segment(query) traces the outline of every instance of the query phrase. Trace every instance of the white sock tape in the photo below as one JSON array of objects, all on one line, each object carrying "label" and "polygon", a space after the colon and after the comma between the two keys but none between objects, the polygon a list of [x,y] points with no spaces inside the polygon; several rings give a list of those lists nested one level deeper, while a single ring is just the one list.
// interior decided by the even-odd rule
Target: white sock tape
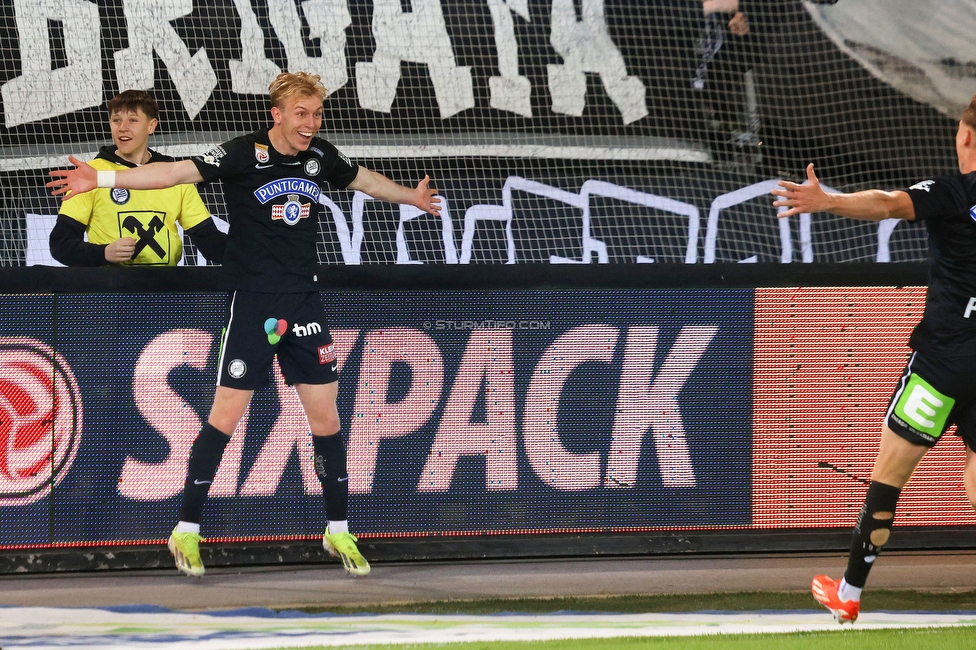
[{"label": "white sock tape", "polygon": [[100,169],[97,173],[97,187],[102,188],[114,188],[116,180],[116,171],[112,170],[105,171]]}]

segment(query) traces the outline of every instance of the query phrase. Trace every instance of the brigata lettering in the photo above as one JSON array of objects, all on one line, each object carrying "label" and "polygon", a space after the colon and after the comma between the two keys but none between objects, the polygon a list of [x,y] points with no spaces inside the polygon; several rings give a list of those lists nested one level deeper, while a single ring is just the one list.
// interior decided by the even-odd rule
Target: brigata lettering
[{"label": "brigata lettering", "polygon": [[[539,56],[541,43],[520,43],[521,30],[511,13],[531,21],[527,0],[487,0],[494,36],[494,52],[486,51],[476,66],[458,65],[452,42],[480,24],[482,12],[460,24],[445,20],[444,0],[373,0],[371,29],[347,43],[351,17],[346,0],[318,0],[263,3],[275,7],[269,26],[259,19],[252,2],[234,2],[238,15],[219,22],[208,45],[193,52],[172,23],[178,20],[190,32],[210,27],[189,0],[128,0],[124,3],[129,47],[114,52],[116,78],[103,77],[100,53],[114,48],[122,35],[113,18],[101,23],[97,4],[88,1],[8,0],[4,3],[7,37],[20,44],[8,57],[21,74],[0,84],[7,128],[98,106],[103,100],[103,88],[152,88],[157,66],[173,85],[191,121],[207,106],[219,82],[214,68],[230,70],[230,92],[239,95],[263,94],[278,71],[280,61],[267,58],[267,38],[288,44],[288,60],[300,52],[303,69],[318,74],[332,92],[348,84],[346,51],[369,43],[374,59],[356,63],[356,97],[361,108],[389,114],[397,97],[402,62],[426,64],[441,120],[476,106],[475,87],[486,88],[490,107],[529,117],[533,115],[531,79],[520,74],[520,55]],[[551,0],[546,19],[550,43],[563,62],[548,65],[547,90],[553,113],[582,117],[587,101],[586,73],[595,73],[625,125],[648,115],[644,82],[628,72],[624,57],[610,35],[602,2],[589,2],[581,14],[573,0]],[[302,40],[315,40],[321,55],[310,57],[303,51]],[[497,70],[501,74],[475,82],[471,72]],[[51,61],[50,51],[62,47],[67,61]],[[225,28],[241,23],[262,28],[236,29],[225,39]],[[241,58],[226,60],[224,52],[234,52]]]}]

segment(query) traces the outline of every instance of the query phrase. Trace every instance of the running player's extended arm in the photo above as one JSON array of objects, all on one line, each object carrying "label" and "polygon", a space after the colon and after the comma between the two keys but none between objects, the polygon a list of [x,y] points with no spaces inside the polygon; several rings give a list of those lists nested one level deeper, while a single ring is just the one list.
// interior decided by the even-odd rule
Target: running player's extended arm
[{"label": "running player's extended arm", "polygon": [[436,189],[428,187],[430,179],[428,175],[413,189],[397,184],[383,175],[359,166],[357,177],[347,186],[351,189],[361,191],[374,198],[400,204],[412,205],[434,216],[440,216],[440,198],[436,196]]},{"label": "running player's extended arm", "polygon": [[811,162],[806,169],[808,181],[803,185],[783,180],[779,181],[779,188],[772,190],[771,194],[781,198],[773,202],[773,206],[790,208],[777,216],[781,218],[803,213],[826,212],[854,219],[878,221],[891,218],[905,219],[911,221],[915,219],[914,205],[908,193],[903,191],[868,190],[850,193],[828,193],[824,192],[814,172],[814,166]]},{"label": "running player's extended arm", "polygon": [[110,172],[99,172],[87,163],[69,155],[69,161],[75,165],[74,169],[49,171],[49,175],[53,180],[45,184],[52,190],[52,195],[58,196],[66,193],[77,194],[87,192],[99,187],[100,174],[105,179],[111,178],[115,180],[112,185],[105,184],[100,186],[130,189],[162,189],[181,184],[202,182],[203,178],[192,161],[188,160],[154,163],[130,169]]}]

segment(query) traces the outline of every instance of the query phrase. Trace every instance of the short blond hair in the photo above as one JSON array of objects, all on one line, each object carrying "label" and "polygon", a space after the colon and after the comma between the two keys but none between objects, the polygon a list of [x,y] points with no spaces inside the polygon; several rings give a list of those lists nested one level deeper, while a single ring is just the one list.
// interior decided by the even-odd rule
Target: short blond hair
[{"label": "short blond hair", "polygon": [[302,72],[283,72],[276,77],[269,86],[270,98],[273,106],[282,109],[289,98],[296,97],[303,97],[317,96],[324,101],[328,93],[319,75]]}]

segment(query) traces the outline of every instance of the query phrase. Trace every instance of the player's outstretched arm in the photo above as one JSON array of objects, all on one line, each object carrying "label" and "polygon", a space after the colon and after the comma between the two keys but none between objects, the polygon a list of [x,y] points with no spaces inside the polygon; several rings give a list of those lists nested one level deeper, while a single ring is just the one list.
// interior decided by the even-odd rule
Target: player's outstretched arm
[{"label": "player's outstretched arm", "polygon": [[914,206],[908,194],[902,191],[889,192],[880,190],[868,190],[851,193],[828,193],[823,190],[817,177],[814,172],[814,166],[812,162],[806,167],[807,181],[801,184],[780,180],[777,188],[772,190],[771,194],[780,198],[772,202],[775,207],[785,207],[789,209],[778,214],[781,219],[802,213],[826,212],[854,219],[879,221],[890,218],[914,220]]},{"label": "player's outstretched arm", "polygon": [[436,189],[429,187],[430,178],[426,175],[416,187],[412,189],[398,184],[379,173],[360,167],[357,175],[353,182],[348,185],[350,189],[361,191],[376,199],[386,200],[393,203],[411,205],[435,216],[439,216],[441,204]]},{"label": "player's outstretched arm", "polygon": [[46,184],[55,197],[69,192],[73,195],[90,191],[98,187],[113,187],[129,189],[162,189],[181,184],[202,182],[203,178],[192,161],[188,160],[154,163],[134,168],[112,172],[98,171],[88,164],[73,156],[69,156],[69,161],[76,166],[72,169],[51,170],[48,175],[53,179]]}]

